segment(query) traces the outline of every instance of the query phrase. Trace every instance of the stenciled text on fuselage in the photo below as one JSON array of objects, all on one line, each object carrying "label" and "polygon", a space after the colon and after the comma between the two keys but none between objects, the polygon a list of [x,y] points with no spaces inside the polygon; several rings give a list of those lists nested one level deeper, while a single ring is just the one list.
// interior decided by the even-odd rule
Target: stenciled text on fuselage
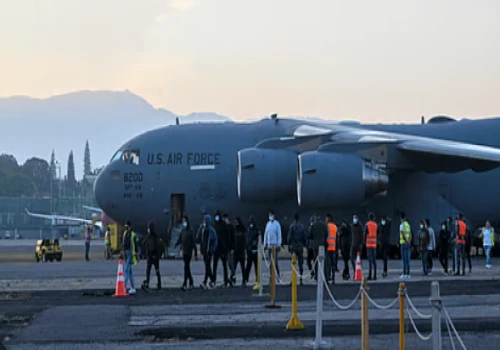
[{"label": "stenciled text on fuselage", "polygon": [[164,153],[158,152],[160,153],[148,153],[147,157],[147,161],[149,165],[180,165],[184,164],[189,165],[220,165],[220,153],[214,152],[192,152],[184,153],[176,152]]}]

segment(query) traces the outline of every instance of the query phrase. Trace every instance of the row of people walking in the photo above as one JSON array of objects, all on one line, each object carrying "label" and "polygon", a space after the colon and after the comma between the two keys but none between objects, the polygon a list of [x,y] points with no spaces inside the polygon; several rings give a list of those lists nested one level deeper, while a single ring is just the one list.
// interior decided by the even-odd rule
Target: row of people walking
[{"label": "row of people walking", "polygon": [[[249,218],[247,227],[238,216],[232,223],[227,214],[221,215],[220,211],[215,211],[213,224],[211,215],[205,215],[198,228],[193,229],[187,214],[182,217],[182,229],[175,246],[181,245],[184,264],[184,280],[181,288],[185,290],[192,289],[194,285],[191,269],[192,258],[198,259],[197,243],[205,266],[205,275],[200,287],[204,289],[214,288],[216,284],[219,260],[223,268],[224,287],[233,286],[236,282],[236,269],[240,266],[242,286],[247,285],[253,265],[256,281],[257,277],[258,243],[262,237],[268,261],[272,260],[272,248],[277,249],[274,262],[279,279],[280,274],[277,256],[283,246],[281,227],[273,211],[269,211],[269,219],[262,235],[253,217]],[[307,264],[312,278],[317,279],[317,261],[320,246],[324,246],[326,252],[325,277],[328,283],[335,283],[335,273],[339,272],[338,261],[340,253],[344,261],[342,276],[344,280],[350,279],[350,264],[354,273],[357,255],[361,253],[364,245],[366,249],[369,267],[368,280],[377,280],[377,249],[381,250],[383,262],[383,277],[388,276],[387,261],[389,252],[390,220],[384,214],[378,223],[373,212],[369,214],[369,221],[363,225],[356,214],[349,225],[344,219],[338,227],[329,213],[323,220],[318,214],[311,217],[307,229],[300,221],[298,212],[288,230],[287,242],[289,253],[295,253],[297,258],[301,285],[304,272],[304,248],[307,252]],[[460,268],[465,275],[465,255],[469,252],[469,271],[471,271],[470,254],[466,244],[472,239],[462,214],[458,214],[454,223],[450,218],[441,224],[438,245],[436,243],[436,236],[428,219],[421,220],[418,235],[418,248],[421,256],[423,275],[431,275],[433,267],[432,253],[440,246],[439,259],[443,269],[443,273],[448,274],[448,257],[450,249],[454,252],[452,273],[459,274]],[[161,289],[161,278],[159,268],[159,260],[162,254],[159,240],[154,228],[154,224],[150,221],[145,242],[147,260],[146,279],[141,287],[145,290],[149,289],[150,272],[154,265],[158,281],[158,288]],[[122,255],[125,260],[125,284],[129,281],[131,285],[130,294],[135,293],[132,267],[136,262],[136,253],[138,248],[137,237],[131,229],[131,222],[126,221]],[[403,212],[400,217],[399,240],[403,269],[402,279],[410,278],[410,261],[413,236],[411,228]],[[488,221],[479,236],[483,239],[487,258],[486,267],[491,267],[490,251],[494,244],[494,231]]]}]

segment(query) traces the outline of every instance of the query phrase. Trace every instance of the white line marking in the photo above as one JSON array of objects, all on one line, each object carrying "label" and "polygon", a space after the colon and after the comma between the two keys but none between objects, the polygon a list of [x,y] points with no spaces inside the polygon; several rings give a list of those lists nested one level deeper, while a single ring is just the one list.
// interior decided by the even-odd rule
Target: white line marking
[{"label": "white line marking", "polygon": [[189,168],[192,170],[213,170],[215,169],[215,165],[193,165]]}]

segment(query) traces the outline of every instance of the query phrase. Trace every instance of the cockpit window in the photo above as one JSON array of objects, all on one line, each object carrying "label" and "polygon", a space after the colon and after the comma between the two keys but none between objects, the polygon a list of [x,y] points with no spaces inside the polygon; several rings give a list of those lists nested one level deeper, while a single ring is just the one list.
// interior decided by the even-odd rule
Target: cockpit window
[{"label": "cockpit window", "polygon": [[138,150],[125,150],[121,155],[121,160],[125,163],[136,165],[139,165],[140,155],[140,151]]},{"label": "cockpit window", "polygon": [[119,152],[118,150],[112,158],[111,161],[112,162],[116,160],[120,159],[121,156],[123,152],[120,150]]}]

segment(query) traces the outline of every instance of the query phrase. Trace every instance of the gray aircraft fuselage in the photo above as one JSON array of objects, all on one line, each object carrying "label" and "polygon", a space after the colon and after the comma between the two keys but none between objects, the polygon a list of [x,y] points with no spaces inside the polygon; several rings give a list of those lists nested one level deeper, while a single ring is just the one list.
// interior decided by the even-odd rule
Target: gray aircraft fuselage
[{"label": "gray aircraft fuselage", "polygon": [[[313,212],[323,216],[330,212],[336,221],[346,219],[349,223],[356,212],[364,223],[369,212],[374,212],[378,220],[383,213],[392,219],[391,244],[398,244],[399,213],[406,212],[413,231],[417,233],[419,220],[429,218],[434,229],[439,232],[439,222],[462,211],[471,226],[481,225],[486,220],[496,220],[500,206],[499,186],[500,170],[496,169],[486,172],[462,171],[454,174],[446,173],[399,172],[389,177],[389,185],[386,196],[370,199],[356,207],[334,208],[299,207],[296,197],[292,193],[289,199],[266,202],[246,202],[239,200],[237,186],[238,151],[253,147],[262,140],[292,135],[297,126],[308,124],[315,125],[314,121],[287,119],[264,119],[254,123],[214,123],[175,125],[163,127],[143,133],[125,143],[99,175],[94,186],[94,194],[101,209],[113,220],[123,223],[130,218],[136,231],[144,233],[148,222],[153,219],[160,235],[166,232],[172,219],[172,199],[184,194],[184,212],[189,216],[193,226],[197,227],[201,221],[203,213],[213,214],[217,209],[233,218],[240,216],[246,223],[250,215],[255,215],[262,230],[266,222],[269,209],[273,209],[284,230],[288,227],[297,211],[301,212],[301,221],[306,225]],[[393,132],[500,147],[500,118],[477,120],[463,120],[455,122],[402,125],[360,125],[356,126],[364,129]],[[125,150],[138,150],[138,162],[124,162],[120,156]]]}]

